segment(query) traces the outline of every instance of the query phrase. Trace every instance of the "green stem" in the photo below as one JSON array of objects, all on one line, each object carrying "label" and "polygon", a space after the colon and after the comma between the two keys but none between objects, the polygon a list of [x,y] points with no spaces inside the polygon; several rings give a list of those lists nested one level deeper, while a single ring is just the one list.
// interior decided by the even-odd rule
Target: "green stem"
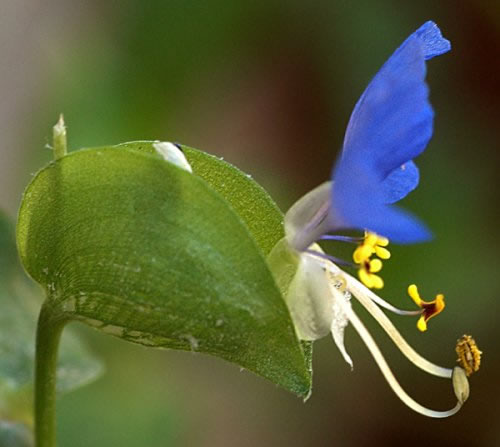
[{"label": "green stem", "polygon": [[47,300],[42,306],[39,317],[37,330],[36,345],[35,372],[35,447],[56,447],[56,422],[55,418],[56,398],[56,380],[58,349],[60,339],[63,328],[67,320],[61,317],[59,312],[55,312],[51,304]]}]

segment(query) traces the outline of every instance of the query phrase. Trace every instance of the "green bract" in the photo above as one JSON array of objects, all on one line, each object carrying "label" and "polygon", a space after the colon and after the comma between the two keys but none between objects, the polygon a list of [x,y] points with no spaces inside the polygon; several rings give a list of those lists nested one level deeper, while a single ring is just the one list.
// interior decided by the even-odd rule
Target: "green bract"
[{"label": "green bract", "polygon": [[308,395],[311,387],[310,350],[305,354],[297,338],[289,313],[265,260],[265,256],[283,235],[282,215],[264,190],[239,170],[220,160],[193,149],[185,148],[185,153],[194,170],[192,174],[164,161],[154,150],[151,142],[137,142],[118,146],[87,149],[72,153],[50,164],[38,173],[26,190],[20,210],[17,231],[18,247],[21,259],[28,273],[45,288],[52,311],[66,318],[81,321],[106,333],[147,346],[198,351],[218,356],[250,370],[303,397]]}]

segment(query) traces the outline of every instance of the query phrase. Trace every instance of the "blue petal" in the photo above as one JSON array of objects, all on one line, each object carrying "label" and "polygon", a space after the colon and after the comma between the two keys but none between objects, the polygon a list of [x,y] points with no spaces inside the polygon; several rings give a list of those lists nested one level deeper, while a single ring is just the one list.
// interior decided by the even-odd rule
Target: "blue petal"
[{"label": "blue petal", "polygon": [[427,21],[414,33],[420,40],[423,44],[424,58],[427,60],[450,51],[451,45],[449,41],[443,37],[437,25],[431,21]]},{"label": "blue petal", "polygon": [[368,230],[387,237],[394,243],[411,243],[422,242],[430,239],[432,235],[428,228],[414,216],[393,205],[388,204],[386,192],[384,188],[373,189],[373,184],[377,182],[373,173],[367,165],[350,157],[346,157],[343,162],[346,168],[339,171],[332,188],[331,215],[331,220],[334,228],[355,228],[361,230]]},{"label": "blue petal", "polygon": [[432,233],[425,224],[413,215],[398,207],[390,205],[386,205],[372,212],[370,219],[370,231],[374,232],[381,235],[388,235],[392,243],[405,244],[428,241],[432,238]]},{"label": "blue petal", "polygon": [[394,203],[404,198],[408,193],[412,191],[418,186],[419,180],[419,172],[418,168],[413,161],[409,161],[392,171],[383,181],[381,185],[383,192],[383,202],[389,204]]},{"label": "blue petal", "polygon": [[369,159],[383,179],[393,170],[420,154],[425,148],[432,134],[433,111],[428,100],[428,88],[424,81],[426,72],[425,60],[449,50],[450,46],[448,41],[443,39],[437,26],[432,22],[427,22],[409,37],[394,53],[375,76],[356,105],[349,122],[344,141],[344,152],[355,152],[359,155]]},{"label": "blue petal", "polygon": [[[334,184],[332,190],[332,219],[334,224],[352,228],[369,229],[396,241],[415,242],[429,237],[429,231],[411,216],[386,204],[398,201],[418,185],[418,171],[411,161],[423,151],[432,135],[433,111],[428,99],[428,88],[425,82],[426,67],[424,61],[450,50],[450,45],[433,22],[427,22],[411,35],[405,41],[392,55],[372,80],[356,105],[349,122],[345,136],[342,155],[334,170]],[[401,165],[408,167],[402,171]],[[408,235],[403,237],[406,230]]]}]

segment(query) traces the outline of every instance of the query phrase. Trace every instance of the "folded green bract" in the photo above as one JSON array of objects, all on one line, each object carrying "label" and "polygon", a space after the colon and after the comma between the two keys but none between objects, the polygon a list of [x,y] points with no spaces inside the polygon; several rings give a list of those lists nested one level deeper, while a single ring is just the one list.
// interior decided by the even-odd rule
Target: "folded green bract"
[{"label": "folded green bract", "polygon": [[101,147],[73,152],[50,164],[39,172],[25,191],[18,219],[17,240],[21,259],[28,274],[44,287],[54,309],[72,319],[81,321],[106,333],[147,346],[189,350],[211,354],[237,364],[303,397],[309,395],[311,387],[310,352],[297,338],[287,307],[274,281],[265,259],[270,250],[283,236],[282,215],[265,191],[245,174],[217,158],[189,148],[183,150],[193,169],[193,175],[164,160],[155,152],[152,142],[137,142],[111,147]]}]

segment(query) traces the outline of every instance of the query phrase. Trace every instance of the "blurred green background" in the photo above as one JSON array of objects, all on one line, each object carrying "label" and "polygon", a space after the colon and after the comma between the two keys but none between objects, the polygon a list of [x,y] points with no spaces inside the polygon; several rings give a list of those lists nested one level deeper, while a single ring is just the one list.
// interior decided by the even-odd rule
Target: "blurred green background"
[{"label": "blurred green background", "polygon": [[[222,361],[199,354],[148,350],[81,328],[81,332],[106,363],[107,373],[97,382],[60,399],[58,409],[60,446],[83,446],[332,446],[500,446],[500,360],[498,347],[500,299],[498,275],[499,179],[499,115],[500,3],[485,1],[287,1],[245,2],[173,0],[66,1],[0,0],[0,152],[0,205],[14,217],[22,191],[34,172],[52,157],[46,146],[60,111],[65,113],[71,149],[141,139],[175,140],[220,156],[253,175],[275,198],[284,210],[305,192],[328,178],[353,105],[381,64],[407,36],[429,18],[436,22],[453,45],[452,52],[429,62],[428,79],[436,115],[435,136],[419,161],[422,183],[404,204],[428,222],[437,237],[431,244],[393,248],[393,258],[384,267],[385,297],[397,305],[410,307],[405,286],[414,281],[428,299],[441,290],[447,296],[447,311],[431,322],[428,333],[417,333],[414,319],[392,318],[416,349],[440,365],[454,365],[454,341],[465,332],[473,335],[484,352],[483,369],[471,379],[472,396],[460,414],[448,420],[429,420],[410,411],[393,395],[354,330],[346,329],[346,344],[356,366],[352,373],[328,336],[315,344],[313,396],[305,403],[267,382]],[[374,324],[368,323],[404,386],[419,401],[437,410],[452,407],[454,400],[450,383],[426,376],[407,362]]]}]

